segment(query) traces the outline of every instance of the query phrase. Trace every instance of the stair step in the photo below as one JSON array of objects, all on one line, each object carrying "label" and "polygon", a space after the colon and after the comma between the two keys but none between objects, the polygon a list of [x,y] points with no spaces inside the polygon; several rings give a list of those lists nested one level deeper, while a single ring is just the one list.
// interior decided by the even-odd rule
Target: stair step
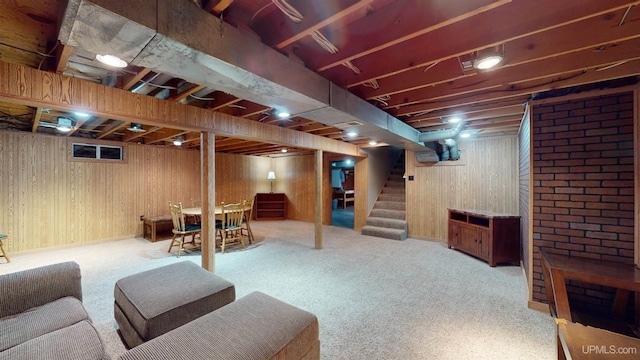
[{"label": "stair step", "polygon": [[393,229],[381,227],[367,225],[362,228],[361,233],[364,235],[374,236],[396,240],[404,240],[407,238],[407,234],[406,230]]},{"label": "stair step", "polygon": [[385,187],[400,188],[405,188],[405,182],[403,181],[397,181],[389,180],[385,183]]},{"label": "stair step", "polygon": [[381,193],[384,194],[395,194],[400,195],[398,194],[405,195],[405,190],[404,188],[392,187],[384,187]]},{"label": "stair step", "polygon": [[375,217],[368,217],[366,220],[366,225],[382,227],[398,229],[403,230],[407,230],[408,226],[407,221],[398,219],[394,219]]},{"label": "stair step", "polygon": [[376,217],[393,219],[406,220],[406,212],[397,210],[379,209],[373,208],[370,214],[371,217]]},{"label": "stair step", "polygon": [[391,201],[402,202],[406,202],[406,197],[404,193],[400,194],[395,194],[381,193],[378,199],[378,201]]},{"label": "stair step", "polygon": [[406,209],[406,203],[404,202],[386,201],[382,201],[378,200],[374,205],[374,209],[379,209],[396,210],[405,211]]}]

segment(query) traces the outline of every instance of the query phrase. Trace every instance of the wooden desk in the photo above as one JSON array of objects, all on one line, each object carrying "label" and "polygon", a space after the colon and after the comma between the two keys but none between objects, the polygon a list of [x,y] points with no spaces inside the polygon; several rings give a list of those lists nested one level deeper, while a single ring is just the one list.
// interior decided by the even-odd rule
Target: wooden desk
[{"label": "wooden desk", "polygon": [[[554,254],[541,251],[541,259],[545,284],[549,298],[550,308],[555,303],[558,318],[562,318],[572,321],[572,317],[570,309],[566,287],[566,280],[572,280],[616,288],[616,294],[612,310],[613,315],[621,319],[625,314],[631,291],[640,292],[640,270],[631,264]],[[549,294],[550,288],[553,293]]]},{"label": "wooden desk", "polygon": [[640,339],[630,337],[604,330],[575,323],[571,323],[564,319],[556,319],[557,327],[557,338],[558,360],[570,360],[587,359],[592,360],[605,359],[609,360],[616,359],[636,359],[640,358]]}]

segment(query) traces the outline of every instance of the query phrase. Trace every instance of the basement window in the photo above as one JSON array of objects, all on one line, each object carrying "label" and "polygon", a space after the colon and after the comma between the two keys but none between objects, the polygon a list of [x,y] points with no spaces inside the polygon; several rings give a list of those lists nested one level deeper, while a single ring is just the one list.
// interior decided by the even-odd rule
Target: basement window
[{"label": "basement window", "polygon": [[102,145],[94,144],[72,143],[72,155],[73,159],[83,159],[115,161],[123,161],[123,146]]}]

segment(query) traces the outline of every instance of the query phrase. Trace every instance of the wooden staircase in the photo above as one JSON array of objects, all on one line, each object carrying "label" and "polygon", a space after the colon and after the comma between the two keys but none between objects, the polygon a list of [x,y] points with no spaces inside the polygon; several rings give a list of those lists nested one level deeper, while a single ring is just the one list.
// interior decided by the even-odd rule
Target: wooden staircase
[{"label": "wooden staircase", "polygon": [[369,216],[366,220],[366,224],[361,231],[362,235],[367,235],[392,239],[397,240],[403,240],[407,238],[408,228],[406,218],[406,202],[404,172],[404,155],[399,158],[391,172]]}]

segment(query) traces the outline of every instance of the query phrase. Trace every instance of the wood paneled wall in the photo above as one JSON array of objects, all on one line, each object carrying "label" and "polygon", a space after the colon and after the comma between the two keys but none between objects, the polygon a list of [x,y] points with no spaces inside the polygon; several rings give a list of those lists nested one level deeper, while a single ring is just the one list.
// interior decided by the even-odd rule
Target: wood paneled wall
[{"label": "wood paneled wall", "polygon": [[[272,159],[273,167],[276,177],[273,184],[274,192],[281,192],[286,194],[287,198],[287,218],[304,221],[314,222],[314,210],[315,196],[314,192],[315,184],[315,180],[314,173],[315,169],[314,154],[309,154],[305,155],[289,156],[274,158]],[[266,180],[267,171],[262,175]],[[323,174],[324,178],[328,174]]]},{"label": "wood paneled wall", "polygon": [[[200,199],[200,152],[192,150],[131,144],[125,144],[125,161],[119,163],[91,161],[69,161],[68,154],[70,140],[65,137],[13,132],[0,132],[0,201],[3,205],[0,220],[0,233],[10,234],[7,246],[10,252],[142,235],[142,223],[139,215],[152,216],[168,214],[168,201],[179,202],[191,207],[191,199]],[[216,153],[216,202],[232,202],[253,197],[257,192],[270,192],[270,183],[266,178],[269,170],[276,171],[273,192],[285,192],[288,199],[287,218],[313,222],[313,180],[314,166],[313,155],[273,158]]]},{"label": "wood paneled wall", "polygon": [[[254,197],[256,193],[270,192],[270,184],[267,178],[268,171],[272,170],[272,159],[263,157],[221,153],[216,153],[215,167],[216,171],[215,175],[216,189],[215,199],[218,205],[222,202],[231,203]],[[278,180],[274,180],[274,193],[276,190],[276,185]]]},{"label": "wood paneled wall", "polygon": [[12,132],[0,132],[0,201],[3,210],[0,219],[0,232],[9,234],[8,250],[12,252],[129,236],[142,233],[142,223],[139,219],[140,215],[150,216],[167,214],[168,201],[188,202],[200,196],[200,160],[198,151],[130,144],[125,147],[125,162],[69,161],[68,156],[70,140],[64,137]]},{"label": "wood paneled wall", "polygon": [[415,181],[407,181],[407,216],[409,236],[419,238],[447,240],[447,208],[469,208],[514,214],[518,214],[518,141],[517,136],[483,140],[458,142],[461,153],[461,160],[454,162],[444,162],[426,166],[417,162],[413,152],[407,150],[406,159],[406,174],[414,176]]}]

